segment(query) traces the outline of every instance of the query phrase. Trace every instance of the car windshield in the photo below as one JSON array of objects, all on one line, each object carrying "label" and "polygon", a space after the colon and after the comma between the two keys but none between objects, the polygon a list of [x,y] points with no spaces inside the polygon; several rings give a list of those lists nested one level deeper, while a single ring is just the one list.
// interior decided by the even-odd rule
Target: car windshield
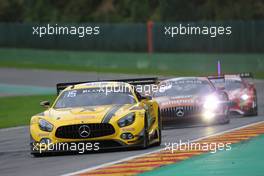
[{"label": "car windshield", "polygon": [[61,94],[54,107],[55,108],[70,108],[74,107],[95,106],[104,105],[117,104],[132,104],[136,102],[135,98],[134,97],[131,92],[117,92],[111,91],[105,92],[98,88],[90,88],[86,89],[79,89],[66,91]]},{"label": "car windshield", "polygon": [[241,81],[237,80],[228,79],[230,80],[226,80],[225,83],[225,89],[228,90],[234,90],[243,88],[243,85]]},{"label": "car windshield", "polygon": [[209,80],[213,83],[213,84],[215,87],[220,88],[224,88],[225,86],[225,79],[219,78],[213,78]]},{"label": "car windshield", "polygon": [[177,81],[170,81],[164,84],[167,84],[163,87],[161,86],[159,91],[154,95],[155,97],[168,96],[176,96],[181,95],[179,96],[196,95],[201,95],[205,94],[214,90],[214,87],[211,86],[208,81],[202,80],[181,80]]}]

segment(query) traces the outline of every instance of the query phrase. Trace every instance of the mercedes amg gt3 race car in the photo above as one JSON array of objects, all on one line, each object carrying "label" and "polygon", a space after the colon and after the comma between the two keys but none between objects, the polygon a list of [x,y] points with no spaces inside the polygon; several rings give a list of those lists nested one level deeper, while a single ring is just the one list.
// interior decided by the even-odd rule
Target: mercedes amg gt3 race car
[{"label": "mercedes amg gt3 race car", "polygon": [[144,97],[134,89],[133,84],[138,84],[137,81],[143,84],[147,82],[147,79],[134,80],[124,80],[127,82],[132,82],[131,84],[120,81],[86,82],[84,83],[62,83],[57,85],[57,91],[60,92],[55,102],[51,105],[46,101],[41,103],[48,109],[42,113],[33,116],[30,123],[31,147],[31,151],[33,155],[38,156],[44,153],[62,151],[70,151],[84,153],[83,147],[85,147],[85,151],[96,151],[102,149],[125,147],[132,147],[132,146],[145,148],[151,145],[160,145],[161,141],[161,130],[158,103],[149,97]]},{"label": "mercedes amg gt3 race car", "polygon": [[210,124],[215,123],[220,123],[222,124],[229,123],[229,101],[228,96],[225,92],[216,89],[212,83],[205,77],[184,77],[180,78],[176,78],[165,80],[160,82],[159,87],[159,91],[153,95],[159,104],[160,112],[163,124],[169,123],[173,121],[184,119],[197,119],[205,122]]},{"label": "mercedes amg gt3 race car", "polygon": [[242,74],[224,75],[224,81],[223,83],[219,83],[219,81],[212,79],[211,80],[215,85],[217,87],[223,87],[224,89],[227,93],[229,97],[229,98],[233,103],[233,104],[230,108],[230,112],[235,113],[246,116],[257,115],[258,113],[257,97],[257,93],[256,88],[252,80],[253,76],[249,73],[244,73]]}]

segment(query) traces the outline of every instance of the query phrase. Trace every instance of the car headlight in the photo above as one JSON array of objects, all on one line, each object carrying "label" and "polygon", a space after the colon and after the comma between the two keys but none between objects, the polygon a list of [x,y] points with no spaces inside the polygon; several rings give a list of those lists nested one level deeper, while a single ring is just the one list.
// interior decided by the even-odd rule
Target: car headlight
[{"label": "car headlight", "polygon": [[250,97],[246,94],[243,94],[241,97],[241,99],[245,101],[246,100]]},{"label": "car headlight", "polygon": [[132,124],[135,120],[135,114],[133,113],[131,113],[125,116],[119,120],[118,121],[118,126],[120,127],[124,127]]},{"label": "car headlight", "polygon": [[204,107],[204,109],[212,111],[216,110],[219,104],[219,100],[216,96],[212,95],[208,95],[210,96],[206,97],[203,107]]},{"label": "car headlight", "polygon": [[39,128],[44,131],[51,132],[53,129],[53,125],[49,122],[43,119],[39,119]]}]

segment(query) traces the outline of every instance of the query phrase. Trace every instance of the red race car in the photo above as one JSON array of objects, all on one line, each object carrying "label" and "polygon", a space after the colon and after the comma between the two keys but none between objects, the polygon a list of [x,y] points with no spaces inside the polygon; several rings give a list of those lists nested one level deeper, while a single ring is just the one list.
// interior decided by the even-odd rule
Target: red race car
[{"label": "red race car", "polygon": [[210,124],[215,123],[224,124],[229,123],[229,105],[230,101],[226,92],[216,89],[212,83],[205,77],[181,77],[177,78],[169,79],[159,82],[159,92],[154,93],[154,97],[159,104],[160,109],[160,113],[162,120],[163,124],[170,124],[175,121],[187,119],[200,120]]},{"label": "red race car", "polygon": [[231,107],[230,108],[230,112],[237,113],[246,116],[254,116],[258,114],[257,95],[257,93],[255,85],[252,80],[253,80],[253,78],[252,74],[248,73],[245,73],[241,74],[228,74],[224,75],[224,80],[223,82],[219,81],[220,79],[209,78],[213,84],[217,87],[223,87],[226,92],[228,95],[230,100],[233,102]]}]

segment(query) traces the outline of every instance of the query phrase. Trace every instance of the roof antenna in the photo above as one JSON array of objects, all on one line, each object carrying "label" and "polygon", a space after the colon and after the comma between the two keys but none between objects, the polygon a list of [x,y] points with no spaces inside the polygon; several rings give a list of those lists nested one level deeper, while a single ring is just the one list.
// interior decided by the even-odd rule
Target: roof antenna
[{"label": "roof antenna", "polygon": [[217,69],[218,77],[222,76],[221,75],[221,63],[219,59],[217,62]]}]

